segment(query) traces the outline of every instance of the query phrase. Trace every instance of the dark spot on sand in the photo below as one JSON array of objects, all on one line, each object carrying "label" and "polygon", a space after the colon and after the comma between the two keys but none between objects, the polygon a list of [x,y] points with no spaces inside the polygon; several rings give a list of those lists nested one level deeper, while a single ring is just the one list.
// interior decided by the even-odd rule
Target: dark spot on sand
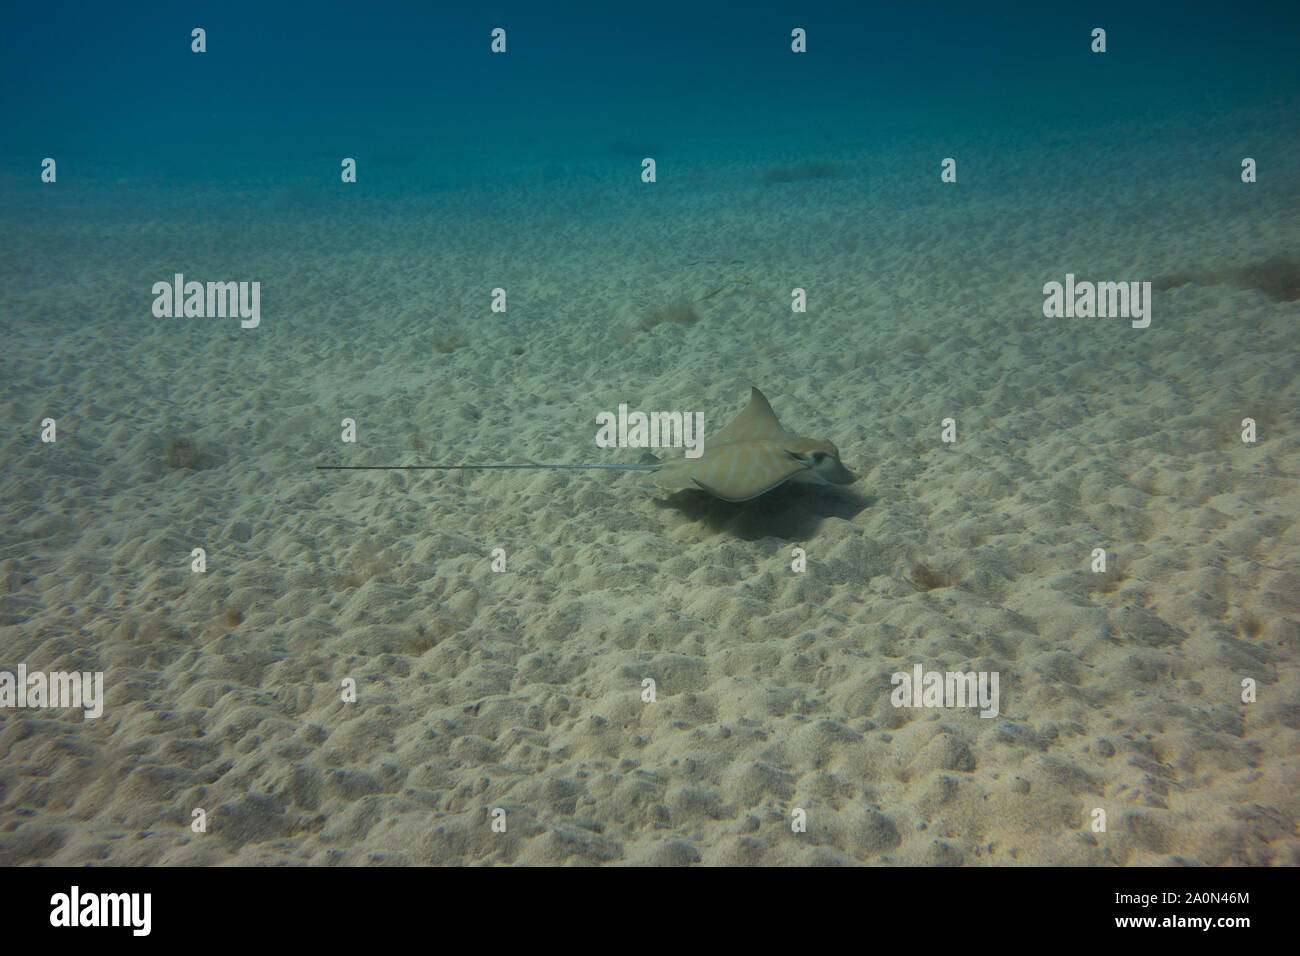
[{"label": "dark spot on sand", "polygon": [[641,322],[641,330],[648,330],[660,324],[676,324],[691,325],[696,323],[700,320],[700,316],[691,303],[686,300],[681,300],[662,308],[648,310],[644,315]]},{"label": "dark spot on sand", "polygon": [[819,162],[806,162],[790,166],[777,166],[766,171],[761,177],[760,182],[764,185],[803,182],[822,179],[831,179],[840,177],[839,168],[831,164]]},{"label": "dark spot on sand", "polygon": [[1210,285],[1228,284],[1243,290],[1256,290],[1277,301],[1300,301],[1300,257],[1277,255],[1260,262],[1240,267],[1216,270],[1210,269],[1175,273],[1153,281],[1153,288],[1162,291],[1187,284]]},{"label": "dark spot on sand", "polygon": [[954,583],[950,572],[937,572],[927,564],[921,563],[913,567],[908,578],[909,582],[922,591],[928,591],[933,589],[950,587]]},{"label": "dark spot on sand", "polygon": [[167,466],[172,469],[183,468],[196,470],[200,467],[199,462],[200,456],[197,445],[191,440],[180,437],[171,437],[166,440],[164,446],[164,456]]}]

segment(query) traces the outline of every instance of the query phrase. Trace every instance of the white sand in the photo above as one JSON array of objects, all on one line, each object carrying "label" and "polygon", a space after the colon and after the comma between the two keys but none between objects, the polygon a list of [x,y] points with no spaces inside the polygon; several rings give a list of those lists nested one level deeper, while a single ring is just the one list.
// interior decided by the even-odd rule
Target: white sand
[{"label": "white sand", "polygon": [[[1191,197],[1178,182],[1116,186],[1121,203],[1103,209],[1086,186],[1031,204],[1014,189],[916,190],[887,158],[852,178],[762,187],[762,166],[684,173],[685,186],[630,187],[612,202],[607,177],[490,198],[473,188],[407,204],[385,217],[292,195],[165,231],[130,220],[52,228],[5,268],[0,669],[105,671],[106,713],[93,722],[72,711],[0,711],[0,862],[167,864],[255,862],[1202,864],[1298,863],[1300,601],[1295,304],[1222,283],[1157,292],[1152,328],[1136,332],[1121,320],[1043,320],[1041,284],[1065,275],[1131,280],[1247,264],[1300,245],[1296,200],[1243,200],[1230,181]],[[594,414],[617,407],[704,410],[711,431],[739,411],[754,383],[793,432],[832,439],[861,480],[848,494],[787,491],[738,507],[687,494],[664,503],[639,475],[593,472],[315,473],[321,463],[636,461],[637,453],[596,450]],[[232,319],[152,321],[149,286],[179,270],[196,279],[261,279],[263,327],[247,333]],[[894,709],[888,677],[919,662],[929,669],[999,671],[1002,714]],[[638,329],[644,311],[717,289],[694,324]],[[164,443],[177,435],[197,443],[200,469],[168,467]],[[952,584],[922,591],[909,579],[924,562]],[[508,318],[486,311],[491,288],[509,290]],[[809,290],[810,315],[790,316],[789,289]],[[59,419],[57,446],[36,440],[46,414]],[[356,448],[337,441],[344,416],[360,423]],[[1089,573],[1092,548],[1108,548],[1110,572]],[[1258,420],[1259,444],[1238,440],[1241,418]],[[956,418],[958,443],[939,443],[939,420]],[[208,549],[208,573],[189,573],[194,546]],[[187,829],[195,807],[209,812],[207,835]],[[793,546],[808,550],[807,573],[790,572]],[[1258,703],[1240,703],[1245,677],[1258,681]],[[340,702],[343,679],[356,679],[359,702]],[[790,832],[793,808],[807,811],[807,833]],[[506,833],[489,828],[492,807],[506,810]],[[490,571],[495,547],[507,551],[507,573]],[[640,700],[645,677],[657,681],[658,702]],[[1093,809],[1107,812],[1107,832],[1090,832]]]}]

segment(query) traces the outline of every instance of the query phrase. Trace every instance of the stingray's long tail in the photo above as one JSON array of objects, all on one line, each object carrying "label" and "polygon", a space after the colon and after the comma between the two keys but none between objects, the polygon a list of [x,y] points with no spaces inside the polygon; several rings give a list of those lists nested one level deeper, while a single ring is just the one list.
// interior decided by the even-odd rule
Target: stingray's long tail
[{"label": "stingray's long tail", "polygon": [[650,464],[531,464],[490,464],[432,465],[379,465],[375,466],[353,465],[317,465],[316,470],[356,471],[367,470],[391,470],[396,471],[419,470],[543,470],[550,469],[573,470],[618,470],[652,472],[658,471],[663,467],[660,463]]}]

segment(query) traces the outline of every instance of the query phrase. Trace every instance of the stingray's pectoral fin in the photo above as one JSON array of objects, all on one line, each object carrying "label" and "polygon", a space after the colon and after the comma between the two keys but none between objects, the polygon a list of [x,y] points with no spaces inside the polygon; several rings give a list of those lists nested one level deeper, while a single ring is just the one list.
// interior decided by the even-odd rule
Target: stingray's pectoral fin
[{"label": "stingray's pectoral fin", "polygon": [[689,459],[679,458],[662,461],[654,479],[655,483],[659,488],[670,491],[678,491],[695,487],[692,475],[694,462]]},{"label": "stingray's pectoral fin", "polygon": [[711,496],[720,500],[734,502],[748,500],[748,498],[735,498],[731,497],[717,489],[693,477],[692,481],[695,486]]},{"label": "stingray's pectoral fin", "polygon": [[695,486],[711,496],[720,500],[735,503],[750,501],[780,486],[790,479],[794,475],[789,475],[764,486],[753,485],[740,489],[726,491],[709,485],[696,478],[691,479]]},{"label": "stingray's pectoral fin", "polygon": [[[726,468],[726,459],[722,459],[712,473],[695,473],[690,477],[695,486],[712,496],[728,502],[742,502],[751,500],[769,492],[792,479],[809,473],[800,462],[787,456],[788,463],[775,455],[770,455],[765,463],[767,467],[751,467],[741,472]],[[717,474],[722,474],[725,480],[717,481]]]},{"label": "stingray's pectoral fin", "polygon": [[662,463],[659,458],[649,451],[644,451],[638,460],[638,464],[645,465],[658,465]]}]

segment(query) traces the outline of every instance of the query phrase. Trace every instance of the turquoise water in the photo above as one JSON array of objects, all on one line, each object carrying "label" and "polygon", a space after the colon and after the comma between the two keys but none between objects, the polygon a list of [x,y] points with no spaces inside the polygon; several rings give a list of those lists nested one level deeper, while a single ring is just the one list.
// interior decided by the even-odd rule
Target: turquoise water
[{"label": "turquoise water", "polygon": [[[136,4],[127,15],[54,3],[16,10],[5,40],[6,137],[0,147],[9,202],[40,194],[23,166],[47,155],[66,158],[64,183],[78,187],[141,180],[165,196],[188,188],[311,184],[330,194],[339,155],[356,155],[362,169],[356,192],[395,197],[471,183],[502,188],[576,166],[595,181],[615,176],[618,163],[654,153],[666,167],[783,156],[797,163],[830,148],[882,149],[901,141],[915,144],[917,163],[929,163],[929,152],[956,143],[984,143],[967,168],[982,180],[1007,183],[995,165],[1023,152],[1048,163],[1085,148],[1121,149],[1164,120],[1183,122],[1191,146],[1213,143],[1221,117],[1248,107],[1285,126],[1300,83],[1291,49],[1299,16],[1289,4],[1254,5],[1248,17],[1224,5],[1101,3],[1071,9],[1027,10],[1024,5],[883,4],[748,5],[743,14],[707,4],[656,4],[653,10],[574,4],[505,4],[488,11],[398,3],[294,7],[232,3],[211,8]],[[207,30],[208,53],[191,53],[189,34],[196,26]],[[508,26],[504,56],[490,53],[491,29]],[[807,30],[807,54],[790,52],[794,27]],[[1090,52],[1092,29],[1107,30],[1107,53]]]}]

